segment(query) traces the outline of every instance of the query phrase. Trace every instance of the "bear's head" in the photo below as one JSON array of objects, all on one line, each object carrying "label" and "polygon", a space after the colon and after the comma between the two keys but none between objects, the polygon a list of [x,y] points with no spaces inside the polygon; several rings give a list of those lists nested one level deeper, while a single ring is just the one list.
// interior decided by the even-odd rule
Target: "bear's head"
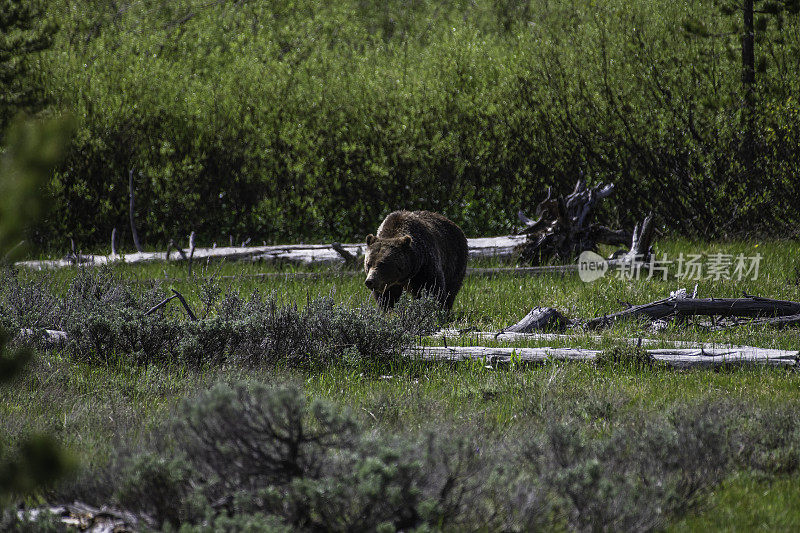
[{"label": "bear's head", "polygon": [[371,234],[366,239],[367,245],[364,262],[364,266],[367,277],[364,283],[368,288],[379,293],[383,293],[390,287],[403,284],[414,274],[415,256],[412,246],[413,238],[409,235],[391,238],[378,238]]}]

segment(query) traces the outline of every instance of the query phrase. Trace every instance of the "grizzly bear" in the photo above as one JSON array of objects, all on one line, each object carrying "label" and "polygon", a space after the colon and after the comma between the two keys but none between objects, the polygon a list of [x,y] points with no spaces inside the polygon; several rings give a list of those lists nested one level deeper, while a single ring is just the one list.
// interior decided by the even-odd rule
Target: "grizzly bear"
[{"label": "grizzly bear", "polygon": [[461,229],[454,223],[440,214],[426,211],[403,211],[391,212],[378,227],[377,235],[367,235],[364,265],[367,276],[365,284],[372,292],[375,298],[384,309],[392,309],[405,289],[418,298],[424,291],[432,294],[446,311],[450,311],[465,276],[468,253],[467,241]]}]

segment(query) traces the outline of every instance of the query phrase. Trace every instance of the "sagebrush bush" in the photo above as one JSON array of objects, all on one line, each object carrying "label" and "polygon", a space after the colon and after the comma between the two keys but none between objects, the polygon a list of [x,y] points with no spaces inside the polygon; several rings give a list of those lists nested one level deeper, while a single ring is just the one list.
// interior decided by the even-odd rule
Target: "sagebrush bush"
[{"label": "sagebrush bush", "polygon": [[435,330],[444,316],[432,298],[403,299],[392,313],[383,313],[370,300],[354,305],[335,303],[332,297],[317,298],[300,307],[295,303],[281,303],[274,294],[265,295],[256,291],[244,299],[235,289],[222,290],[213,280],[206,281],[200,291],[204,308],[197,322],[162,308],[148,315],[148,310],[163,299],[166,291],[158,284],[137,292],[116,278],[112,269],[81,269],[62,295],[53,290],[46,276],[34,282],[21,282],[12,270],[2,273],[4,283],[0,291],[0,322],[11,328],[53,329],[67,332],[66,351],[79,360],[92,363],[129,362],[138,365],[182,363],[198,367],[230,363],[247,366],[279,364],[305,368],[320,367],[338,362],[345,364],[384,365],[391,362],[420,335]]},{"label": "sagebrush bush", "polygon": [[129,467],[122,467],[122,482],[115,495],[120,504],[148,515],[158,524],[167,522],[175,526],[219,519],[220,513],[232,517],[276,517],[268,522],[303,530],[351,531],[356,530],[402,530],[454,520],[471,503],[466,496],[479,488],[466,477],[473,473],[474,447],[458,439],[447,444],[432,434],[421,444],[366,433],[350,414],[324,401],[307,402],[298,388],[267,388],[261,384],[219,385],[188,404],[158,445],[158,457],[149,454],[133,456]]},{"label": "sagebrush bush", "polygon": [[[761,471],[763,459],[776,450],[784,458],[800,419],[789,405],[776,422],[758,416],[758,410],[740,401],[711,401],[694,405],[678,403],[668,413],[641,413],[619,417],[603,432],[594,432],[557,405],[558,398],[537,418],[509,432],[493,433],[472,424],[388,433],[379,428],[370,430],[349,411],[325,401],[309,400],[296,386],[270,387],[256,383],[221,384],[188,401],[145,445],[125,448],[111,464],[94,466],[105,471],[84,474],[86,481],[73,484],[63,496],[109,501],[140,514],[146,524],[203,531],[218,523],[242,532],[260,525],[276,531],[505,530],[656,531],[700,502],[701,495],[738,469]],[[798,463],[785,461],[778,466],[783,473],[798,472]]]}]

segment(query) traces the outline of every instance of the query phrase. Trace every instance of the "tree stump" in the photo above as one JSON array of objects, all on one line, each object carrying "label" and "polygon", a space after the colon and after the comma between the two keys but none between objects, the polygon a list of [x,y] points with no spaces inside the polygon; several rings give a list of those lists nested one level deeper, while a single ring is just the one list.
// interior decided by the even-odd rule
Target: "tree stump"
[{"label": "tree stump", "polygon": [[551,260],[573,261],[585,250],[597,251],[597,244],[625,245],[631,242],[632,236],[630,232],[610,229],[605,226],[591,222],[591,214],[598,201],[607,197],[613,192],[614,184],[601,184],[589,189],[583,179],[579,179],[572,193],[567,196],[552,197],[552,189],[548,188],[547,197],[537,205],[535,213],[538,218],[534,221],[528,218],[521,210],[517,215],[526,228],[521,232],[527,235],[526,241],[515,248],[520,260],[534,265],[545,263]]}]

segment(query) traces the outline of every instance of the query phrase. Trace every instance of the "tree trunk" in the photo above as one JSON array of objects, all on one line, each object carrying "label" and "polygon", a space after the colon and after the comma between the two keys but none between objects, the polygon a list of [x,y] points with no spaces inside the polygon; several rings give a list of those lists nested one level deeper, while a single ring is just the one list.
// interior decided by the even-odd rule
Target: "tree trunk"
[{"label": "tree trunk", "polygon": [[[473,360],[485,362],[487,365],[518,362],[535,363],[558,361],[596,361],[604,355],[604,351],[579,348],[553,348],[549,347],[535,348],[503,347],[441,347],[419,346],[405,351],[405,355],[425,361],[440,362]],[[736,364],[757,364],[788,367],[798,367],[798,351],[793,351],[742,347],[738,348],[708,348],[704,349],[680,348],[652,349],[643,351],[644,360],[663,363],[680,368],[714,366]]]},{"label": "tree trunk", "polygon": [[742,135],[740,150],[741,161],[744,167],[747,182],[751,183],[754,177],[754,136],[755,76],[754,23],[754,0],[743,0],[742,4],[743,20],[743,33],[741,38],[742,46],[742,87],[743,93],[741,121]]}]

